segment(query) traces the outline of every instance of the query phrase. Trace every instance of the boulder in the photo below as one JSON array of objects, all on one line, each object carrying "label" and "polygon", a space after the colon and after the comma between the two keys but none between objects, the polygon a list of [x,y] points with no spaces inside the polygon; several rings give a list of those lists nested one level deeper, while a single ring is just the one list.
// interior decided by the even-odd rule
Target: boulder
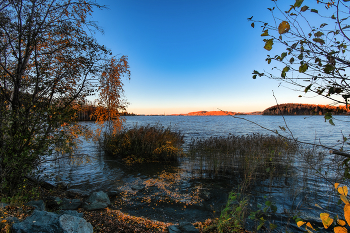
[{"label": "boulder", "polygon": [[62,201],[61,206],[60,204],[60,209],[65,210],[75,210],[79,208],[82,204],[82,201],[79,199],[66,199],[65,197]]},{"label": "boulder", "polygon": [[[47,233],[93,233],[93,226],[84,219],[79,217],[66,214],[61,215],[50,212],[34,210],[32,215],[28,217],[23,221],[19,223],[12,224],[12,232],[17,233],[32,233],[36,232]],[[78,215],[78,213],[75,214]]]},{"label": "boulder", "polygon": [[192,225],[191,223],[187,222],[182,222],[176,225],[172,225],[168,227],[168,229],[169,233],[199,233],[199,230]]},{"label": "boulder", "polygon": [[49,197],[47,198],[45,203],[46,203],[47,208],[52,209],[56,209],[62,204],[62,200],[58,197]]},{"label": "boulder", "polygon": [[37,210],[44,211],[45,209],[45,204],[43,200],[33,200],[35,201],[31,201],[26,204],[28,206],[34,207]]},{"label": "boulder", "polygon": [[77,196],[81,197],[85,197],[84,198],[89,196],[90,193],[88,191],[84,191],[79,189],[70,189],[65,192],[66,193],[68,197],[73,198],[77,197]]},{"label": "boulder", "polygon": [[105,192],[101,191],[97,192],[94,192],[88,197],[83,206],[84,209],[89,211],[94,210],[101,209],[105,208],[110,205],[110,200],[108,196]]}]

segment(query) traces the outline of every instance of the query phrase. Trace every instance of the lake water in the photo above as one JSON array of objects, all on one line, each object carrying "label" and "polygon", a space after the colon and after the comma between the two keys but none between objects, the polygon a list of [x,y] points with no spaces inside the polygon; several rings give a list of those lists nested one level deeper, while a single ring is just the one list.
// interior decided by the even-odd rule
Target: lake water
[{"label": "lake water", "polygon": [[[69,184],[70,188],[89,192],[101,190],[115,194],[114,207],[130,214],[167,222],[188,221],[195,222],[218,216],[222,207],[226,203],[229,192],[238,186],[240,181],[232,176],[207,177],[194,174],[191,168],[198,162],[185,157],[175,164],[151,164],[129,167],[124,165],[100,152],[94,143],[84,141],[76,155],[85,155],[89,162],[81,164],[75,160],[63,160],[59,162],[50,162],[43,164],[45,174],[51,176],[45,179],[54,184],[61,182]],[[297,154],[290,159],[291,163],[277,178],[258,180],[253,184],[249,194],[249,207],[254,210],[257,204],[265,202],[264,196],[276,203],[278,208],[277,213],[268,217],[279,225],[278,230],[285,232],[286,226],[293,232],[299,230],[290,217],[299,212],[301,217],[306,218],[317,224],[321,211],[341,215],[342,205],[333,205],[339,200],[331,185],[340,179],[335,163],[338,158],[327,152],[325,156],[312,158]],[[160,124],[182,132],[185,137],[185,150],[192,138],[225,137],[230,134],[239,135],[244,135],[256,133],[267,134],[273,134],[262,127],[278,132],[287,136],[291,136],[290,132],[283,132],[278,126],[288,127],[294,137],[301,141],[332,146],[340,146],[339,141],[345,136],[349,136],[350,132],[348,125],[350,121],[350,116],[336,116],[334,121],[336,125],[332,126],[324,120],[323,116],[285,116],[285,120],[280,116],[258,116],[237,116],[248,120],[248,121],[227,116],[126,116],[125,127]],[[80,123],[94,129],[96,123],[90,122]],[[331,209],[325,211],[317,208],[315,204]],[[347,185],[347,180],[339,183]],[[253,227],[251,221],[248,227]]]}]

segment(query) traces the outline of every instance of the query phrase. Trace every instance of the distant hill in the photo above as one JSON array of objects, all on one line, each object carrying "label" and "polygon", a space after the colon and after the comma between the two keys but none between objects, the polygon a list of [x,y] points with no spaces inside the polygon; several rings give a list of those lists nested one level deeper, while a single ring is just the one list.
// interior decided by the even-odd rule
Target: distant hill
[{"label": "distant hill", "polygon": [[266,109],[261,113],[264,115],[324,115],[325,113],[330,112],[335,115],[342,115],[349,114],[350,112],[346,109],[345,105],[337,106],[324,105],[304,104],[291,103],[287,103],[285,104],[275,105]]}]

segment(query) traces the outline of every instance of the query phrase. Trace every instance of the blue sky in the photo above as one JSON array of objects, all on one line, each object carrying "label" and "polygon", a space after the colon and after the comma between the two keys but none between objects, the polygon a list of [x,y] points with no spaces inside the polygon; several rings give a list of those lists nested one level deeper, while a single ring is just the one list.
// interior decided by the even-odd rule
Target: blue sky
[{"label": "blue sky", "polygon": [[[324,104],[331,103],[323,98],[298,97],[300,93],[280,86],[278,82],[264,77],[253,80],[252,73],[255,69],[261,71],[270,69],[265,60],[266,56],[269,52],[263,49],[264,43],[260,37],[261,31],[260,27],[252,28],[247,18],[253,16],[257,19],[268,21],[272,20],[271,13],[265,8],[273,6],[273,2],[269,0],[254,0],[248,1],[226,0],[97,0],[101,4],[105,5],[110,9],[98,10],[93,11],[92,19],[104,30],[104,34],[96,33],[97,40],[111,50],[114,55],[128,55],[131,73],[131,81],[124,80],[125,96],[129,103],[128,111],[140,114],[163,114],[184,113],[203,110],[213,111],[219,108],[227,111],[242,112],[261,111],[268,107],[276,104],[272,92],[273,90],[279,103],[303,103]],[[270,55],[277,51],[271,50]],[[291,1],[287,5],[295,3]]]}]

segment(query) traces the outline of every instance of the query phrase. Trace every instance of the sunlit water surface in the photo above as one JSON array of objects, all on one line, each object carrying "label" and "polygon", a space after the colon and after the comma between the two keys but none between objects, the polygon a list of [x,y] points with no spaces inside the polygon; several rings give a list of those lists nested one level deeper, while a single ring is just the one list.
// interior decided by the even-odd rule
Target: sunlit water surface
[{"label": "sunlit water surface", "polygon": [[[151,164],[128,167],[100,152],[94,143],[83,141],[81,148],[77,151],[77,155],[83,155],[90,161],[79,164],[80,159],[72,160],[62,160],[58,162],[48,162],[43,165],[45,175],[52,175],[44,179],[54,184],[64,182],[69,185],[69,189],[76,189],[89,192],[102,190],[111,193],[115,193],[114,207],[130,214],[167,222],[188,221],[200,221],[217,216],[227,200],[228,194],[231,190],[237,188],[241,180],[233,175],[211,176],[204,174],[199,174],[192,170],[198,161],[184,158],[175,164]],[[279,176],[271,179],[259,180],[250,186],[249,207],[255,210],[258,203],[265,203],[264,196],[276,203],[278,208],[276,215],[270,216],[270,219],[279,225],[279,230],[285,232],[287,226],[293,232],[299,230],[290,217],[300,211],[302,217],[310,220],[314,223],[319,222],[319,213],[326,211],[335,214],[341,214],[342,205],[334,205],[339,199],[331,186],[335,181],[339,181],[339,176],[334,170],[334,156],[328,153],[321,162],[324,164],[320,171],[315,164],[317,158],[305,159],[300,154],[290,159],[291,163]],[[225,137],[230,134],[239,135],[244,135],[256,133],[267,134],[273,134],[260,126],[273,130],[290,137],[290,133],[283,132],[279,126],[288,127],[294,138],[309,143],[323,144],[329,146],[339,146],[339,141],[345,136],[349,136],[350,130],[347,126],[350,121],[350,116],[337,116],[335,122],[336,126],[331,125],[321,116],[285,116],[285,120],[280,116],[240,116],[260,125],[258,125],[228,116],[127,116],[124,128],[136,126],[160,124],[166,127],[170,126],[174,130],[180,130],[185,136],[185,150],[191,138]],[[92,129],[96,127],[94,122],[80,122]],[[315,204],[331,209],[322,210],[318,209]],[[341,184],[348,184],[345,180]],[[253,227],[251,222],[248,227]]]}]

